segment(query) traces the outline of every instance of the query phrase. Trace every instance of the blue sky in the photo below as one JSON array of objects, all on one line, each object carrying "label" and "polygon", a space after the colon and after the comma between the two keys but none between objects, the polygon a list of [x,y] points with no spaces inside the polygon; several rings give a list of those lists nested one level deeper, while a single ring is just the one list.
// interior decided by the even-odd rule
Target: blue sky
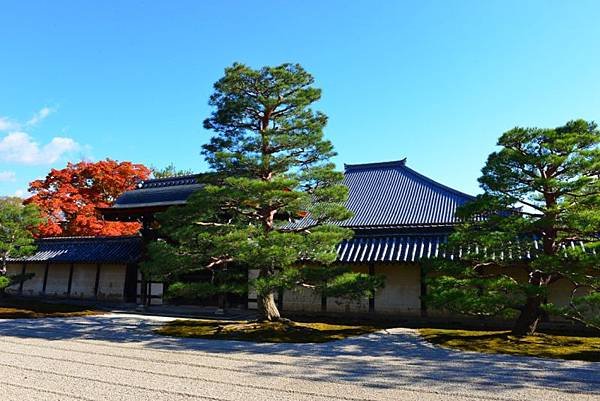
[{"label": "blue sky", "polygon": [[478,192],[477,177],[499,134],[515,126],[557,126],[574,117],[600,121],[600,1],[271,1],[48,1],[0,0],[0,195],[23,194],[28,182],[72,160],[114,158],[163,167],[173,161],[178,168],[202,171],[207,167],[198,152],[211,133],[202,129],[202,121],[210,112],[207,102],[214,82],[222,75],[224,68],[237,60],[255,67],[298,61],[315,76],[324,96],[317,107],[330,117],[326,133],[338,150],[337,165],[408,158],[408,166],[447,185],[471,193]]}]

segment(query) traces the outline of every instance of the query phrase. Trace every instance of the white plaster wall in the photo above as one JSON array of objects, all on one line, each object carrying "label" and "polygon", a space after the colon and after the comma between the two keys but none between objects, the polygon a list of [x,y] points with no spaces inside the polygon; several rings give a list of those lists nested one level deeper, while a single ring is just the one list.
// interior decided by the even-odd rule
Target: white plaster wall
[{"label": "white plaster wall", "polygon": [[67,296],[69,275],[70,271],[70,264],[50,264],[47,281],[46,290],[46,295],[59,296]]},{"label": "white plaster wall", "polygon": [[126,271],[126,265],[110,264],[103,264],[101,267],[99,280],[98,293],[98,299],[123,300],[124,296],[124,287]]},{"label": "white plaster wall", "polygon": [[19,274],[22,272],[23,264],[21,263],[8,263],[7,266],[7,275],[14,275]]},{"label": "white plaster wall", "polygon": [[[26,268],[25,273],[34,273],[34,275],[31,279],[24,282],[23,285],[23,295],[34,296],[43,295],[43,285],[45,270],[45,264],[27,264]],[[19,286],[16,286],[17,291]]]},{"label": "white plaster wall", "polygon": [[[151,305],[159,305],[163,304],[163,301],[162,297],[164,288],[164,283],[152,282],[150,286],[151,295],[152,297],[150,301]],[[155,298],[156,296],[160,296],[160,298]]]},{"label": "white plaster wall", "polygon": [[321,296],[319,293],[307,288],[299,287],[292,290],[285,290],[283,297],[283,309],[290,311],[308,311],[312,312],[321,310]]},{"label": "white plaster wall", "polygon": [[[328,297],[327,302],[327,311],[330,312],[358,313],[368,313],[369,309],[369,303],[368,298],[364,298],[359,300],[350,300],[342,298],[332,297]],[[352,269],[353,272],[368,274],[369,270],[368,266],[364,265],[357,266],[353,266]]]},{"label": "white plaster wall", "polygon": [[[568,280],[564,279],[560,279],[549,286],[548,293],[548,302],[554,304],[558,306],[568,306],[573,288],[574,288],[573,284]],[[575,293],[575,297],[587,295],[590,289],[583,288],[579,288]]]},{"label": "white plaster wall", "polygon": [[[23,263],[8,263],[7,266],[7,275],[14,275],[21,274],[23,265],[21,264]],[[19,289],[19,285],[16,285],[9,287],[5,290],[7,293],[14,294],[18,293]]]},{"label": "white plaster wall", "polygon": [[[375,264],[375,274],[381,274],[386,277],[385,288],[378,291],[375,296],[375,313],[389,314],[420,315],[421,304],[420,299],[420,267],[416,264],[404,264],[400,263],[385,265]],[[309,289],[299,288],[284,292],[283,304],[284,310],[293,311],[305,311],[310,312],[321,311],[321,295]],[[369,313],[369,304],[368,297],[357,301],[351,301],[341,298],[328,297],[327,302],[327,311],[343,313]],[[353,271],[368,274],[369,269],[367,265],[353,266]]]},{"label": "white plaster wall", "polygon": [[377,292],[375,296],[375,311],[378,313],[418,315],[421,307],[420,296],[420,266],[415,264],[392,264],[388,265],[376,265],[375,270],[375,274],[382,274],[386,276],[385,287]]},{"label": "white plaster wall", "polygon": [[163,287],[164,287],[163,283],[153,282],[152,282],[150,287],[151,295],[154,296],[158,296],[158,295],[162,296],[163,292]]},{"label": "white plaster wall", "polygon": [[327,312],[352,313],[369,313],[369,307],[368,298],[364,298],[359,300],[350,300],[342,298],[334,297],[327,297]]},{"label": "white plaster wall", "polygon": [[92,298],[96,295],[94,294],[97,265],[93,264],[75,264],[74,268],[72,280],[71,292],[70,296],[74,298]]}]

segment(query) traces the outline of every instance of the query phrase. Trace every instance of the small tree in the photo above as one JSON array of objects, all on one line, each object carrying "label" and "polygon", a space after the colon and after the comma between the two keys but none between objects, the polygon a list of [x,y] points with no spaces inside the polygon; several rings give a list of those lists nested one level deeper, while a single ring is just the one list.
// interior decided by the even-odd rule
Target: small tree
[{"label": "small tree", "polygon": [[[515,128],[503,134],[497,143],[502,149],[490,154],[479,181],[485,193],[458,211],[464,222],[450,238],[448,251],[459,257],[453,261],[446,259],[433,262],[438,275],[430,281],[429,305],[469,315],[517,317],[512,331],[517,336],[534,333],[541,318],[549,311],[600,328],[600,254],[597,249],[600,230],[600,132],[594,123],[578,120],[554,129]],[[547,301],[548,287],[559,280],[570,281],[572,291],[568,306],[553,305]],[[508,272],[511,268],[521,272],[524,279]]]},{"label": "small tree", "polygon": [[[334,165],[328,160],[335,155],[331,142],[323,139],[323,129],[327,120],[325,115],[310,108],[321,97],[321,91],[313,86],[314,78],[299,65],[287,64],[255,70],[241,64],[235,64],[225,70],[225,76],[215,83],[210,103],[216,109],[203,125],[217,134],[203,148],[203,153],[218,179],[191,198],[185,210],[169,211],[161,220],[163,231],[172,241],[154,244],[154,255],[163,251],[162,261],[194,257],[198,266],[214,271],[237,266],[258,270],[258,277],[253,283],[257,291],[259,317],[265,320],[277,320],[280,316],[274,297],[279,290],[300,285],[319,290],[315,273],[319,271],[302,263],[329,265],[336,260],[336,244],[352,235],[351,231],[332,224],[352,216],[343,204],[348,195],[348,189],[342,184],[343,174],[334,170]],[[366,275],[345,271],[343,280],[324,279],[349,293],[370,294],[380,282]],[[289,223],[303,217],[301,225]]]},{"label": "small tree", "polygon": [[3,292],[6,287],[23,278],[19,276],[11,277],[6,277],[8,259],[22,257],[30,255],[34,253],[36,249],[32,232],[42,221],[39,211],[34,205],[28,205],[24,206],[21,198],[5,197],[0,199],[0,292]]},{"label": "small tree", "polygon": [[195,173],[191,170],[187,169],[177,169],[173,162],[163,168],[160,168],[152,166],[150,168],[153,178],[157,179],[187,175],[191,175]]},{"label": "small tree", "polygon": [[111,206],[118,196],[125,191],[132,189],[142,180],[147,179],[151,171],[143,165],[106,159],[98,162],[89,162],[69,163],[66,168],[60,170],[52,169],[44,179],[31,182],[29,190],[33,195],[25,202],[37,205],[46,219],[39,227],[39,233],[43,236],[107,236],[130,235],[137,233],[140,227],[138,223],[104,221],[98,214],[97,208]]}]

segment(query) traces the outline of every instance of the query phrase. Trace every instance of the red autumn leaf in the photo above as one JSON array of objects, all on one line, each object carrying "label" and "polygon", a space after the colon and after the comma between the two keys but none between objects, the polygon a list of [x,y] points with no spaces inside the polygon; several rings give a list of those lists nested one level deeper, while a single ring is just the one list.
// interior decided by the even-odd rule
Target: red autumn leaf
[{"label": "red autumn leaf", "polygon": [[98,162],[89,162],[69,163],[66,168],[60,170],[52,169],[44,180],[31,181],[29,191],[34,195],[27,199],[25,203],[34,203],[39,207],[47,221],[39,227],[39,235],[43,237],[52,236],[108,236],[131,235],[136,233],[141,226],[137,223],[110,222],[102,220],[96,209],[111,206],[119,195],[128,190],[132,189],[142,180],[147,179],[151,171],[143,165],[106,159]]}]

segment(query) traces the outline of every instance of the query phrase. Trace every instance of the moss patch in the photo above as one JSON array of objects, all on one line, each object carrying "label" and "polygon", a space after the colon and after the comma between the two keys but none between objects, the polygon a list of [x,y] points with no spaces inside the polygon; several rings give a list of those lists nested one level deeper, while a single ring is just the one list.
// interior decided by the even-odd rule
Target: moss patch
[{"label": "moss patch", "polygon": [[533,336],[517,337],[513,336],[507,331],[479,331],[432,329],[418,329],[422,337],[432,343],[451,348],[463,350],[490,353],[498,353],[540,357],[590,361],[600,362],[600,337],[585,337],[563,336],[547,334],[538,334]]},{"label": "moss patch", "polygon": [[376,327],[359,325],[355,326],[321,323],[289,322],[259,322],[237,321],[187,320],[177,320],[168,323],[154,331],[159,334],[170,336],[215,339],[221,339],[278,343],[319,343],[341,339],[351,336],[355,336],[373,332],[380,329]]},{"label": "moss patch", "polygon": [[35,318],[58,317],[71,317],[97,315],[103,312],[83,306],[73,305],[68,304],[48,303],[30,300],[12,300],[8,301],[0,302],[0,319]]}]

